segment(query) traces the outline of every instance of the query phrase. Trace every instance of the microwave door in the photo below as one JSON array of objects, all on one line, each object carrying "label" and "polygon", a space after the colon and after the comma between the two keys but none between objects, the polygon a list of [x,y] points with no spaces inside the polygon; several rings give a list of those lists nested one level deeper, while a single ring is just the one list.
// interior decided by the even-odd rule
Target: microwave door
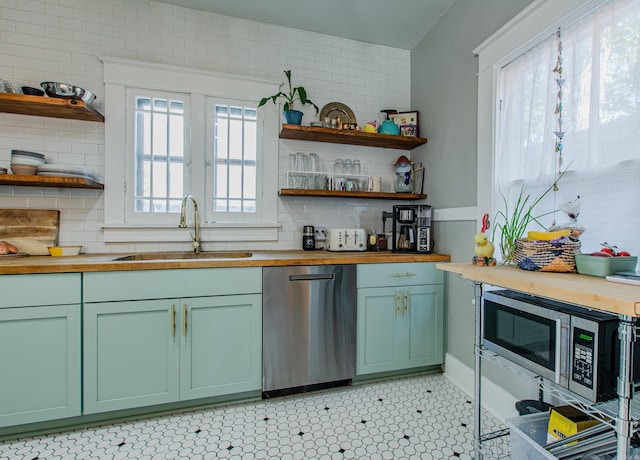
[{"label": "microwave door", "polygon": [[495,296],[489,292],[485,294],[483,313],[483,344],[486,348],[532,372],[560,385],[567,385],[567,360],[565,351],[568,344],[568,333],[569,315],[564,313],[502,296]]}]

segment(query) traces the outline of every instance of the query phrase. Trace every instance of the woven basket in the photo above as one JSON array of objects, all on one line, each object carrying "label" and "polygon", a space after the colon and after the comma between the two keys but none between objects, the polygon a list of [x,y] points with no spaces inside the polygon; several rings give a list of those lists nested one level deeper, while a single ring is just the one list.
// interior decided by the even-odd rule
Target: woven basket
[{"label": "woven basket", "polygon": [[525,239],[517,239],[513,259],[517,266],[524,270],[550,272],[576,272],[575,254],[580,252],[581,241],[561,242],[528,241]]}]

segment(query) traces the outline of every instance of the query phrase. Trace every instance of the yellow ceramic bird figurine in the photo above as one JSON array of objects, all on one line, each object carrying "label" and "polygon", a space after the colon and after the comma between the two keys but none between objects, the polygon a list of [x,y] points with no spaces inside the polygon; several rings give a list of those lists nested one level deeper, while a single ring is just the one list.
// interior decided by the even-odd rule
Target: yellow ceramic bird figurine
[{"label": "yellow ceramic bird figurine", "polygon": [[495,260],[493,256],[495,248],[493,244],[488,239],[484,232],[489,228],[488,214],[484,214],[482,221],[482,230],[474,236],[474,252],[476,255],[473,259],[473,264],[480,265],[495,265]]},{"label": "yellow ceramic bird figurine", "polygon": [[495,250],[494,246],[488,239],[484,233],[479,233],[475,235],[474,242],[474,252],[478,258],[492,258]]}]

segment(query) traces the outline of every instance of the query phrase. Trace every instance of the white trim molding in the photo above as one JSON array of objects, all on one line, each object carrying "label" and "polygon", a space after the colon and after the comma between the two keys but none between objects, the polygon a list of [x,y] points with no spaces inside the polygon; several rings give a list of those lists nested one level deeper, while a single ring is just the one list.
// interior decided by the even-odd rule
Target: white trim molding
[{"label": "white trim molding", "polygon": [[[105,242],[172,242],[184,240],[184,231],[173,225],[174,215],[145,215],[143,219],[131,215],[131,211],[127,211],[127,200],[132,199],[127,193],[127,187],[134,182],[134,174],[127,148],[127,88],[143,88],[156,91],[171,91],[184,94],[191,106],[189,139],[190,145],[189,167],[192,172],[183,194],[193,194],[201,204],[206,204],[205,167],[207,163],[205,139],[206,132],[205,99],[209,97],[234,99],[257,102],[266,94],[276,93],[283,82],[148,62],[108,57],[99,57],[104,64],[105,100],[109,102],[105,107],[105,180],[103,233]],[[278,137],[278,112],[274,110],[259,110],[258,121],[262,135],[258,145],[259,157],[258,176],[260,208],[251,222],[202,222],[202,241],[219,241],[278,241],[278,199],[277,195],[279,142]]]}]

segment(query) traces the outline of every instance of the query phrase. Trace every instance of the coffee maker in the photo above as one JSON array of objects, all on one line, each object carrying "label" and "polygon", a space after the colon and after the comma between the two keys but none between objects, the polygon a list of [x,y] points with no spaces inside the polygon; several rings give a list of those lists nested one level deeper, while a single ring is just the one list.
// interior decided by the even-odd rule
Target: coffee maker
[{"label": "coffee maker", "polygon": [[431,253],[433,249],[433,243],[431,223],[432,209],[430,205],[393,205],[393,243],[392,248],[393,252],[427,253]]}]

